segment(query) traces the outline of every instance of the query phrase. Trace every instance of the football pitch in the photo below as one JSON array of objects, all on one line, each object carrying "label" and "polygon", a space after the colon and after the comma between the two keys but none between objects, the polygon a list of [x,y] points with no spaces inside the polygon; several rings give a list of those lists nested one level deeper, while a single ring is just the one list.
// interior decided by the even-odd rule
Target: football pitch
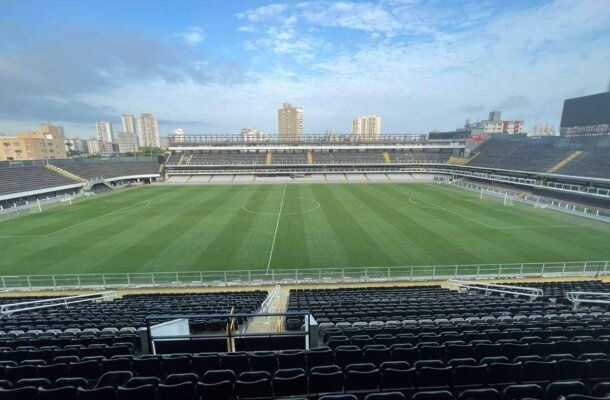
[{"label": "football pitch", "polygon": [[520,205],[504,206],[501,201],[481,199],[474,193],[439,184],[366,184],[217,185],[183,186],[156,185],[118,190],[38,213],[32,213],[0,222],[0,275],[18,275],[90,273],[253,270],[265,271],[298,268],[333,268],[575,261],[610,259],[610,225],[549,210]]}]

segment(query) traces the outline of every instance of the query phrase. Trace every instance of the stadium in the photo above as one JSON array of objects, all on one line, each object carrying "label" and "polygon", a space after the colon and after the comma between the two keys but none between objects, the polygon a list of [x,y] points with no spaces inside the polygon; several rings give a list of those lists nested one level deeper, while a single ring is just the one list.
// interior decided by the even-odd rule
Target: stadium
[{"label": "stadium", "polygon": [[305,140],[246,141],[234,136],[201,136],[171,137],[168,155],[152,159],[84,159],[7,162],[0,164],[1,322],[0,398],[51,399],[510,399],[600,398],[610,392],[610,315],[607,276],[610,272],[610,136],[528,138],[523,135],[495,136],[481,142],[462,138],[437,140],[401,135],[358,141],[348,137],[306,136]]}]

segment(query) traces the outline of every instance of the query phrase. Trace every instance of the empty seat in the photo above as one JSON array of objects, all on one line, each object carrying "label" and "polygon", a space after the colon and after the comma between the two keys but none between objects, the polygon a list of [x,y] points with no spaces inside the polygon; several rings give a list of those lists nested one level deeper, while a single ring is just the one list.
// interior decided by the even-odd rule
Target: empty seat
[{"label": "empty seat", "polygon": [[562,381],[560,382],[552,382],[546,386],[546,396],[547,400],[557,400],[562,399],[566,396],[570,394],[574,394],[589,395],[589,391],[587,387],[582,382],[578,381]]},{"label": "empty seat", "polygon": [[544,396],[545,392],[539,385],[535,384],[518,384],[516,385],[511,385],[504,388],[502,395],[503,400],[520,400],[525,398],[529,399],[544,400]]},{"label": "empty seat", "polygon": [[320,366],[312,368],[309,375],[309,386],[310,394],[316,394],[318,395],[322,394],[343,392],[344,388],[344,376],[341,370],[338,366],[334,365],[335,366]]},{"label": "empty seat", "polygon": [[492,388],[480,388],[478,389],[470,389],[462,391],[458,396],[457,400],[502,400],[501,394],[496,390]]},{"label": "empty seat", "polygon": [[308,383],[307,376],[303,368],[294,368],[292,369],[280,369],[273,375],[272,382],[273,392],[276,397],[289,396],[308,396]]},{"label": "empty seat", "polygon": [[117,390],[118,398],[121,400],[141,400],[154,399],[156,395],[157,387],[149,384],[150,385],[146,385],[134,387],[119,387]]},{"label": "empty seat", "polygon": [[42,387],[38,388],[38,400],[78,400],[78,387],[65,386],[67,387],[51,388],[44,388]]},{"label": "empty seat", "polygon": [[455,399],[452,393],[448,391],[444,390],[440,390],[436,391],[419,391],[414,394],[411,398],[413,400],[453,400]]},{"label": "empty seat", "polygon": [[198,398],[195,388],[197,383],[189,382],[181,382],[183,383],[169,384],[159,384],[157,388],[157,400],[197,400]]},{"label": "empty seat", "polygon": [[258,371],[254,372],[242,372],[236,381],[235,386],[236,395],[238,399],[270,398],[273,396],[270,375],[267,371]]}]

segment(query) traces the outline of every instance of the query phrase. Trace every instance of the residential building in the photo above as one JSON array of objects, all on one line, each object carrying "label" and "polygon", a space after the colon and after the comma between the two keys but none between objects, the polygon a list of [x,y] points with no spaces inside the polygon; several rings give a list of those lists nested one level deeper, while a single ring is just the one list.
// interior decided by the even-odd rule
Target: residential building
[{"label": "residential building", "polygon": [[70,139],[66,139],[65,144],[66,142],[66,149],[67,151],[71,151],[74,153],[87,153],[87,142],[81,139],[77,136],[77,137]]},{"label": "residential building", "polygon": [[18,132],[16,136],[6,136],[0,137],[0,161],[52,159],[63,159],[67,158],[67,154],[65,146],[65,139],[62,126],[44,124],[36,131]]},{"label": "residential building", "polygon": [[501,121],[501,111],[493,111],[489,113],[489,121]]},{"label": "residential building", "polygon": [[242,128],[240,134],[242,140],[249,142],[265,142],[269,141],[270,137],[269,135],[253,128]]},{"label": "residential building", "polygon": [[177,143],[181,143],[184,142],[184,135],[185,137],[184,130],[181,128],[175,128],[173,132],[173,142]]},{"label": "residential building", "polygon": [[132,132],[121,132],[117,134],[117,139],[118,149],[119,153],[134,153],[139,151],[139,142],[136,133]]},{"label": "residential building", "polygon": [[283,107],[278,110],[278,134],[280,141],[300,141],[303,137],[303,112],[302,108],[292,106],[290,103],[283,103]]},{"label": "residential building", "polygon": [[368,116],[358,117],[353,120],[352,129],[352,139],[357,140],[366,140],[379,139],[381,132],[381,117],[374,115]]},{"label": "residential building", "polygon": [[97,155],[101,153],[102,149],[103,142],[96,137],[95,136],[91,136],[87,141],[88,153],[92,155]]},{"label": "residential building", "polygon": [[501,120],[501,111],[492,111],[489,115],[489,119],[480,121],[473,123],[467,120],[463,128],[467,129],[476,130],[485,135],[489,135],[497,133],[516,134],[523,133],[524,121],[520,120]]},{"label": "residential building", "polygon": [[163,150],[167,150],[169,147],[169,138],[165,136],[159,138],[159,148]]},{"label": "residential building", "polygon": [[103,156],[104,155],[112,155],[117,152],[118,148],[118,146],[114,143],[101,142],[101,145],[100,150]]},{"label": "residential building", "polygon": [[97,121],[96,124],[96,130],[98,139],[103,141],[105,143],[112,143],[114,140],[112,126],[111,122],[105,121]]},{"label": "residential building", "polygon": [[123,133],[136,133],[137,126],[136,123],[135,118],[133,115],[129,114],[122,114],[121,117],[122,127]]},{"label": "residential building", "polygon": [[557,136],[554,126],[551,124],[545,124],[541,125],[537,125],[532,128],[528,133],[528,136]]},{"label": "residential building", "polygon": [[158,126],[155,116],[149,113],[142,113],[138,118],[137,123],[138,129],[137,129],[139,144],[143,147],[160,147]]}]

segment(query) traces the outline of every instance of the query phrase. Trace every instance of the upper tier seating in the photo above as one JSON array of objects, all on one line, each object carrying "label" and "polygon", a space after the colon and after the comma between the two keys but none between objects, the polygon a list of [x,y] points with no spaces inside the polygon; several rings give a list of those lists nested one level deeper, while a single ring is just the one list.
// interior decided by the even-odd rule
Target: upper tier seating
[{"label": "upper tier seating", "polygon": [[576,151],[582,151],[582,153],[556,170],[556,174],[572,175],[602,178],[610,178],[610,136],[570,137],[542,137],[526,138],[520,135],[516,136],[506,135],[506,137],[492,137],[476,149],[475,153],[480,153],[470,161],[467,165],[482,167],[541,172],[545,172],[554,167]]},{"label": "upper tier seating", "polygon": [[[267,152],[214,151],[196,152],[191,153],[173,152],[167,159],[166,166],[211,165],[264,165],[268,163]],[[361,150],[347,150],[315,151],[311,152],[311,160],[314,165],[327,164],[381,164],[386,163],[383,150],[371,149]],[[388,150],[389,162],[398,163],[413,163],[422,162],[431,163],[435,162],[446,163],[452,154],[452,150],[427,149],[423,151],[411,149],[405,150]],[[270,152],[272,165],[304,165],[309,164],[308,151],[304,149],[284,152],[278,151]]]},{"label": "upper tier seating", "polygon": [[61,175],[44,167],[19,167],[15,168],[0,168],[0,195],[24,192],[62,186],[67,185],[76,184],[77,182]]},{"label": "upper tier seating", "polygon": [[159,165],[157,161],[151,162],[151,160],[134,162],[114,162],[114,161],[94,163],[64,163],[56,160],[51,163],[61,168],[84,179],[106,179],[127,176],[150,174],[158,174],[159,170]]},{"label": "upper tier seating", "polygon": [[557,149],[553,148],[553,141],[546,138],[530,139],[507,139],[493,138],[488,140],[475,150],[480,154],[467,164],[470,166],[474,166],[528,171],[545,172],[574,152],[567,149]]}]

